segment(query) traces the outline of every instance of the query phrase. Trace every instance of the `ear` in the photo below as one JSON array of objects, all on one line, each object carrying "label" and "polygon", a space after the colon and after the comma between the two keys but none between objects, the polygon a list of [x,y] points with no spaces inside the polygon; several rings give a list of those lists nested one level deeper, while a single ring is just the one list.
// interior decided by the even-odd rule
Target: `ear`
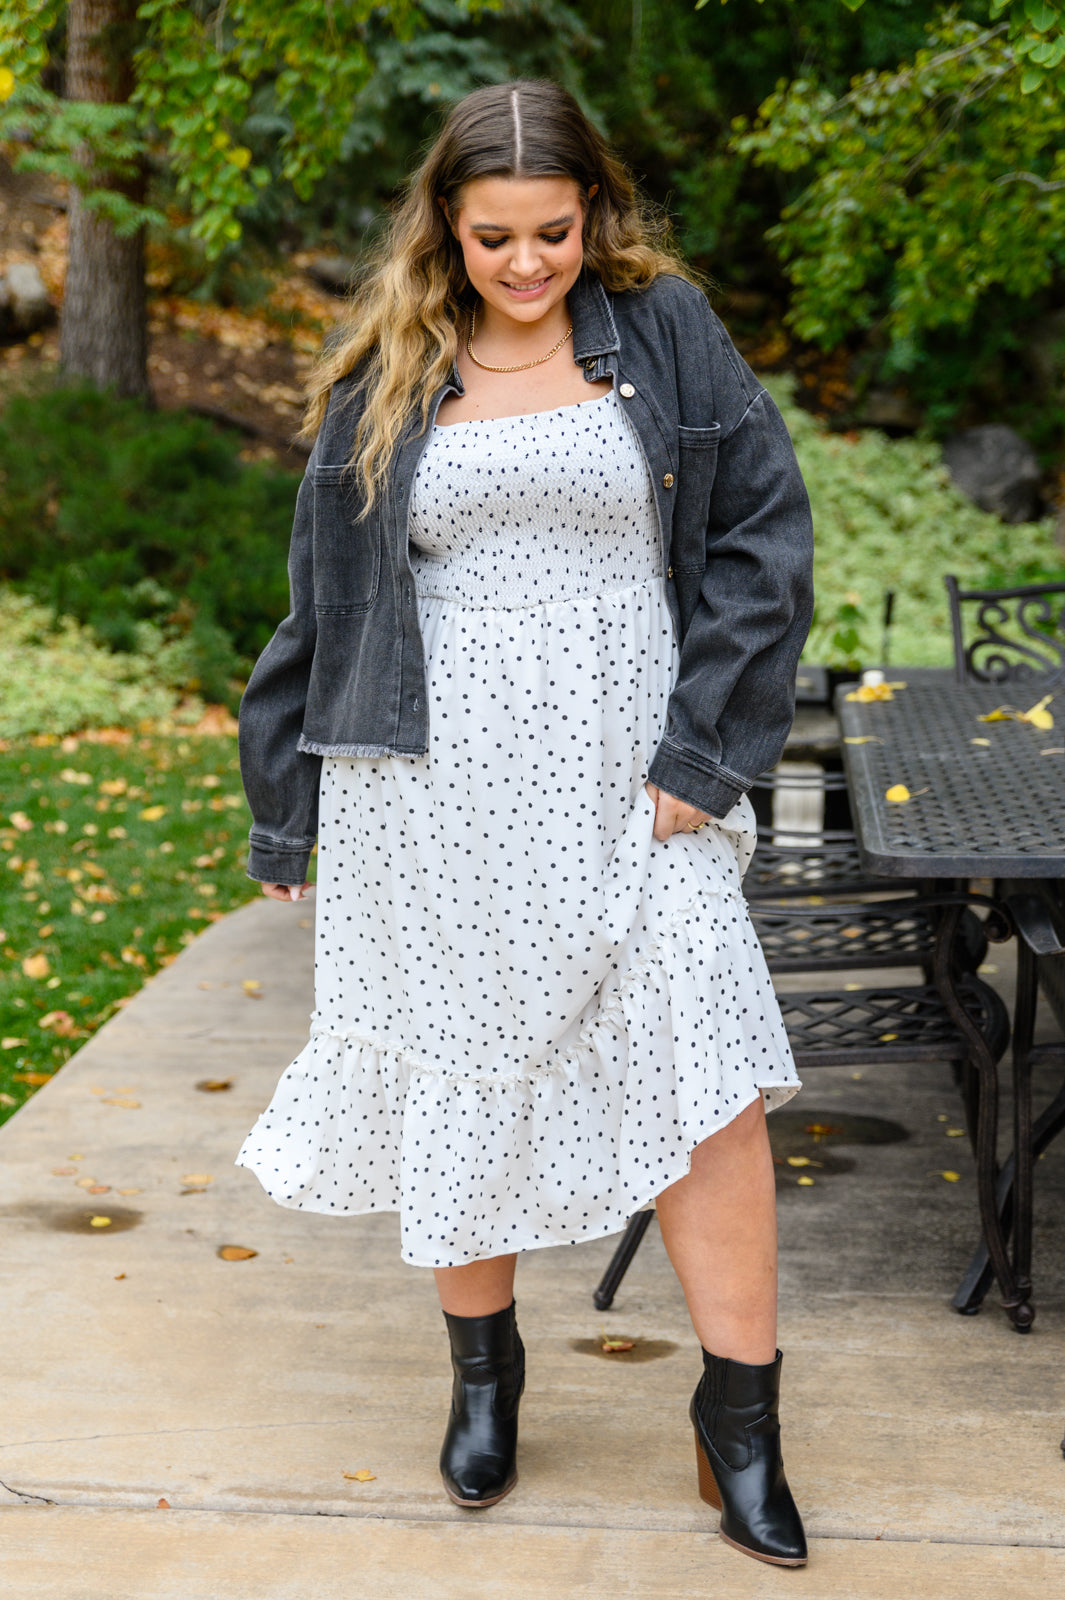
[{"label": "ear", "polygon": [[442,195],[437,197],[437,202],[444,215],[449,227],[454,235],[455,229],[451,216],[446,198]]},{"label": "ear", "polygon": [[587,199],[590,200],[598,193],[600,184],[596,183],[590,186],[587,192]]}]

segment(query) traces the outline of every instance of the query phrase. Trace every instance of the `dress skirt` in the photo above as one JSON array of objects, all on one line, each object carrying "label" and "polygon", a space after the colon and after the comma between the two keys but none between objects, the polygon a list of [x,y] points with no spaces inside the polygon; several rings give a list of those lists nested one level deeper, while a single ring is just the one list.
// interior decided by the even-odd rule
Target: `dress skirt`
[{"label": "dress skirt", "polygon": [[614,393],[552,412],[434,428],[416,477],[411,514],[412,556],[427,665],[430,743],[424,757],[327,759],[322,763],[316,925],[316,991],[309,1043],[285,1074],[238,1156],[281,1205],[339,1215],[399,1210],[405,1261],[437,1267],[610,1234],[688,1170],[692,1149],[761,1095],[771,1110],[800,1087],[774,994],[740,887],[754,845],[753,814],[745,798],[719,823],[656,842],[645,779],[664,726],[678,655],[660,562],[654,504],[639,442]]}]

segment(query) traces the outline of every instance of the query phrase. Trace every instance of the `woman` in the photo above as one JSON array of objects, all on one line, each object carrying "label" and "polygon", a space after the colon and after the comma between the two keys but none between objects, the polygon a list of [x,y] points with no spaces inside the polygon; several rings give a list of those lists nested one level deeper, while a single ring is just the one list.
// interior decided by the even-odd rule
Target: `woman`
[{"label": "woman", "polygon": [[774,1179],[764,1113],[799,1088],[779,1015],[739,888],[753,842],[748,784],[778,758],[791,718],[793,673],[811,615],[809,507],[783,422],[677,259],[650,243],[629,178],[567,93],[551,83],[523,81],[481,89],[458,104],[413,180],[377,264],[357,293],[347,337],[322,364],[309,418],[317,438],[298,502],[290,561],[292,609],[252,674],[241,712],[242,767],[253,816],[249,872],[274,899],[300,898],[311,845],[319,837],[316,1008],[311,1037],[239,1155],[281,1205],[339,1214],[399,1209],[406,1261],[433,1268],[451,1343],[455,1387],[440,1468],[458,1505],[490,1506],[512,1489],[524,1355],[514,1318],[513,1281],[519,1251],[607,1235],[652,1201],[705,1355],[692,1407],[701,1493],[721,1509],[723,1537],[764,1561],[800,1566],[807,1550],[779,1455]]}]

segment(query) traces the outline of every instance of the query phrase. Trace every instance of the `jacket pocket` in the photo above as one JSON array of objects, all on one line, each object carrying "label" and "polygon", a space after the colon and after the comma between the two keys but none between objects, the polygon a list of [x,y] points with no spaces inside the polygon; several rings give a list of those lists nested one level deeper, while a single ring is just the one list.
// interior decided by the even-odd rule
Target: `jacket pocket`
[{"label": "jacket pocket", "polygon": [[706,533],[717,462],[717,449],[721,432],[720,423],[707,427],[678,426],[678,466],[672,528],[671,561],[675,568],[702,571],[706,563]]},{"label": "jacket pocket", "polygon": [[357,477],[346,464],[328,464],[316,467],[313,485],[314,551],[314,586],[315,608],[318,613],[330,615],[356,614],[371,609],[377,596],[380,568],[380,523],[373,515],[361,522],[357,520],[360,500]]}]

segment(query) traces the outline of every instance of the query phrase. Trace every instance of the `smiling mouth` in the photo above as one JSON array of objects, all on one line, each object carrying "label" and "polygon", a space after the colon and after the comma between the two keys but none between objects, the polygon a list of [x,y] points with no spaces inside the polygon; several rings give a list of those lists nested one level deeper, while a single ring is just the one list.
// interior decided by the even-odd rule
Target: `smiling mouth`
[{"label": "smiling mouth", "polygon": [[547,284],[550,280],[551,274],[538,280],[520,283],[516,282],[512,282],[504,280],[505,287],[516,292],[527,292],[541,288]]}]

